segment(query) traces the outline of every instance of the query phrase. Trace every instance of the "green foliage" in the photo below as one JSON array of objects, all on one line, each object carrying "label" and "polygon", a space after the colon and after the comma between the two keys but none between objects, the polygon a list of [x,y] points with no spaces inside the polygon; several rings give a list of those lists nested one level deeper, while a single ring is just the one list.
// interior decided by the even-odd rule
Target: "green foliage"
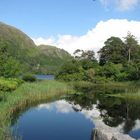
[{"label": "green foliage", "polygon": [[[100,59],[99,58],[100,65],[104,65],[97,72],[98,74],[96,75],[107,77],[105,78],[110,78],[110,77],[114,80],[118,81],[122,81],[131,80],[129,81],[136,80],[140,80],[140,68],[139,64],[140,58],[140,47],[137,40],[136,39],[132,34],[128,32],[127,36],[125,38],[124,43],[120,38],[114,37],[109,38],[105,43],[105,46],[99,51]],[[121,65],[121,68],[111,64],[112,65],[106,65],[110,62],[114,64],[118,64]]]},{"label": "green foliage", "polygon": [[22,73],[25,73],[30,71],[32,73],[56,73],[61,65],[65,62],[71,58],[70,54],[63,50],[64,49],[59,49],[55,47],[51,46],[41,46],[37,47],[31,39],[25,34],[21,31],[13,27],[0,22],[0,70],[0,76],[10,77],[14,77]]},{"label": "green foliage", "polygon": [[128,61],[128,62],[133,61],[139,61],[140,59],[140,54],[139,56],[140,52],[140,46],[138,45],[138,41],[136,39],[134,35],[132,35],[129,31],[126,37],[125,36],[125,41],[126,53],[126,57]]},{"label": "green foliage", "polygon": [[131,33],[127,33],[129,34],[125,37],[124,43],[120,38],[116,37],[112,37],[108,39],[107,40],[104,47],[100,49],[100,51],[98,52],[100,56],[100,59],[99,60],[101,65],[105,65],[103,64],[110,62],[117,64],[119,63],[123,64],[131,61],[136,62],[134,61],[139,61],[140,59],[140,46],[139,46],[137,41],[135,37],[135,35],[134,37]]},{"label": "green foliage", "polygon": [[92,81],[96,84],[100,84],[109,83],[110,81],[114,81],[113,80],[112,78],[108,78],[101,76],[95,76],[94,80]]},{"label": "green foliage", "polygon": [[30,74],[26,74],[22,76],[22,79],[27,82],[35,82],[37,80],[35,76],[35,75]]},{"label": "green foliage", "polygon": [[60,69],[57,75],[56,74],[56,79],[67,81],[83,81],[81,80],[89,81],[93,81],[94,79],[95,72],[94,68],[98,67],[98,64],[96,58],[95,60],[95,55],[94,51],[88,50],[90,51],[86,51],[80,50],[79,49],[74,52],[75,58],[74,60],[70,61],[68,62],[70,63],[65,63]]},{"label": "green foliage", "polygon": [[91,82],[94,80],[95,76],[95,70],[92,68],[91,68],[87,70],[86,73],[86,74],[88,81],[92,81]]},{"label": "green foliage", "polygon": [[12,57],[10,55],[8,51],[8,49],[5,43],[4,45],[1,41],[0,44],[0,76],[7,77],[14,77],[18,75],[21,71],[20,69],[20,65],[18,61]]},{"label": "green foliage", "polygon": [[[115,37],[111,37],[105,42],[105,46],[101,49],[100,54],[100,64],[103,64],[99,66],[97,62],[95,59],[91,59],[91,57],[87,57],[87,54],[84,55],[85,52],[81,50],[76,50],[75,53],[79,56],[76,56],[74,60],[62,66],[59,72],[55,78],[67,81],[79,81],[83,80],[88,81],[95,83],[103,83],[111,81],[125,81],[140,80],[140,66],[139,59],[138,59],[140,55],[139,46],[133,37],[129,43],[130,45],[132,41],[133,46],[134,44],[131,54],[133,51],[133,55],[131,55],[131,62],[127,60],[127,45],[121,41],[121,39]],[[133,49],[136,48],[138,49]]]},{"label": "green foliage", "polygon": [[[88,50],[84,51],[79,49],[74,52],[75,58],[73,61],[71,55],[62,49],[59,49],[53,46],[43,45],[37,47],[31,39],[25,34],[19,30],[11,26],[1,23],[0,24],[0,76],[7,77],[15,77],[19,76],[23,73],[28,73],[29,71],[32,73],[57,74],[56,78],[61,80],[70,81],[74,81],[83,80],[93,82],[109,81],[110,80],[117,81],[136,80],[140,80],[140,63],[139,65],[140,57],[140,46],[137,41],[135,37],[130,33],[128,33],[123,42],[119,37],[111,37],[105,41],[104,47],[100,49],[99,54],[99,64],[95,57],[95,54],[93,50]],[[32,82],[32,76],[27,76],[26,79]]]},{"label": "green foliage", "polygon": [[42,45],[38,46],[38,48],[41,53],[39,58],[40,62],[40,66],[38,68],[37,73],[42,73],[47,74],[45,73],[49,74],[47,73],[52,74],[57,73],[60,67],[65,63],[71,60],[72,58],[72,57],[69,53],[62,49],[57,48],[54,46],[45,45]]},{"label": "green foliage", "polygon": [[22,82],[23,84],[23,81],[19,79],[14,78],[10,78],[4,79],[6,78],[0,78],[0,91],[12,91],[16,89]]},{"label": "green foliage", "polygon": [[8,132],[7,132],[11,127],[11,123],[13,119],[13,117],[18,116],[23,111],[24,111],[30,107],[36,105],[37,105],[40,103],[44,103],[56,100],[57,99],[64,95],[73,93],[73,89],[65,83],[54,81],[40,81],[42,82],[28,83],[26,82],[21,85],[21,86],[11,93],[7,93],[5,97],[6,100],[1,101],[0,104],[0,140],[7,140],[5,139],[11,140]]},{"label": "green foliage", "polygon": [[117,78],[120,72],[120,70],[118,66],[119,65],[116,65],[112,63],[108,63],[98,69],[97,73],[95,74],[101,77],[109,78],[113,80],[117,80]]},{"label": "green foliage", "polygon": [[0,74],[1,76],[8,77],[15,77],[19,75],[21,73],[20,64],[19,62],[11,57],[3,64],[3,73]]},{"label": "green foliage", "polygon": [[126,79],[131,81],[134,80],[139,80],[140,78],[140,63],[129,63],[125,65],[123,70],[126,74]]},{"label": "green foliage", "polygon": [[100,57],[99,60],[101,65],[103,65],[109,62],[116,63],[114,64],[122,63],[126,62],[126,55],[125,55],[126,53],[125,46],[123,42],[120,38],[116,37],[109,37],[111,38],[107,39],[107,42],[106,40],[104,44],[106,45],[102,48],[101,48],[99,52],[98,52]]},{"label": "green foliage", "polygon": [[61,67],[60,71],[59,72],[56,76],[56,79],[67,81],[77,81],[85,79],[84,78],[84,74],[85,76],[84,70],[80,65],[79,63],[75,61],[70,61],[72,62],[67,63]]},{"label": "green foliage", "polygon": [[79,62],[83,69],[86,70],[93,68],[98,67],[98,65],[97,61],[93,61],[88,59],[81,59],[83,60],[79,60]]},{"label": "green foliage", "polygon": [[[0,24],[0,50],[3,51],[5,56],[6,56],[5,59],[12,59],[10,63],[15,63],[16,60],[19,64],[23,64],[21,65],[20,66],[20,70],[25,71],[29,71],[27,70],[33,71],[35,68],[38,62],[37,56],[38,58],[39,54],[39,53],[33,41],[25,34],[19,30],[11,26],[1,23]],[[9,61],[11,60],[6,60]]]}]

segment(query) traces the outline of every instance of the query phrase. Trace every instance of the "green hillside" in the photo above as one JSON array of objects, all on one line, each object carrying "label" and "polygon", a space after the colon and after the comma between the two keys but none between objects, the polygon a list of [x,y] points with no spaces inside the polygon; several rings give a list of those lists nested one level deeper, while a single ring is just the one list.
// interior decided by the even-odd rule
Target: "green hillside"
[{"label": "green hillside", "polygon": [[0,22],[0,47],[1,49],[4,48],[6,53],[16,60],[19,61],[20,65],[21,68],[22,66],[22,70],[32,70],[34,69],[36,64],[38,63],[36,58],[39,54],[33,41],[25,34],[21,31],[17,29],[16,28],[5,24]]},{"label": "green hillside", "polygon": [[[66,51],[59,49],[55,47],[49,46],[36,46],[30,37],[29,37],[24,33],[18,29],[12,26],[7,25],[1,22],[0,23],[0,66],[1,64],[0,72],[0,76],[8,75],[6,74],[8,73],[7,70],[9,69],[13,69],[14,65],[16,67],[17,65],[17,68],[15,68],[15,71],[19,71],[19,67],[20,68],[20,72],[25,72],[44,73],[53,73],[57,71],[59,66],[65,61],[67,61],[70,57],[70,56]],[[13,75],[14,71],[13,73],[10,75]],[[4,64],[8,63],[7,64],[7,65]]]},{"label": "green hillside", "polygon": [[37,47],[39,48],[38,49],[42,52],[42,55],[40,59],[41,59],[40,61],[42,66],[41,71],[45,73],[48,72],[46,73],[51,73],[51,72],[55,73],[60,67],[62,65],[71,59],[72,59],[72,57],[69,53],[62,49],[60,49],[54,46],[46,45],[41,45]]}]

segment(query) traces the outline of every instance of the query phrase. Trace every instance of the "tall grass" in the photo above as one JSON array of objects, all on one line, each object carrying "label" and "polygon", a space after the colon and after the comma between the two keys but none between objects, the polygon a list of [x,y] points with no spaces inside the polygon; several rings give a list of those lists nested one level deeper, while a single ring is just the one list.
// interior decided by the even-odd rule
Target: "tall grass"
[{"label": "tall grass", "polygon": [[127,100],[127,99],[130,100],[140,100],[140,90],[136,91],[138,92],[132,92],[134,91],[122,93],[116,94],[111,95],[111,96],[123,98]]},{"label": "tall grass", "polygon": [[126,82],[111,82],[99,84],[89,82],[79,81],[77,82],[71,82],[70,85],[72,85],[74,89],[80,91],[84,91],[86,93],[91,91],[92,93],[101,94],[117,97],[119,97],[127,99],[131,99],[140,100],[140,81]]},{"label": "tall grass", "polygon": [[62,95],[64,95],[68,93],[72,93],[74,91],[65,83],[63,83],[55,81],[40,81],[42,82],[30,83],[25,83],[23,84],[13,92],[9,93],[11,92],[3,93],[5,94],[4,98],[0,103],[0,140],[10,140],[12,139],[10,135],[9,134],[9,127],[11,126],[11,122],[13,118],[14,117],[19,113],[29,106],[37,104],[41,102],[44,102],[53,100],[58,98]]}]

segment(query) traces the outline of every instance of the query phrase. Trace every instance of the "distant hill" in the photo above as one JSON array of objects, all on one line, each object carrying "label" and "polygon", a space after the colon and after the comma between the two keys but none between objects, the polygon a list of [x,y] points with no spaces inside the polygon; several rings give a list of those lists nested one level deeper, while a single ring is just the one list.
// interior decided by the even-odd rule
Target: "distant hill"
[{"label": "distant hill", "polygon": [[36,64],[38,63],[36,58],[39,54],[37,48],[36,50],[36,46],[32,40],[24,33],[16,28],[12,26],[7,25],[1,22],[0,23],[0,46],[1,48],[4,44],[5,45],[7,49],[7,53],[11,56],[13,57],[20,62],[22,68],[28,70],[33,70]]},{"label": "distant hill", "polygon": [[43,55],[42,57],[41,64],[44,65],[43,69],[45,69],[41,71],[47,72],[44,70],[46,69],[50,74],[52,70],[54,72],[58,71],[58,70],[61,66],[62,65],[68,61],[72,59],[72,56],[66,51],[62,49],[58,48],[54,46],[46,45],[41,45],[37,47],[39,48],[37,49],[40,49]]},{"label": "distant hill", "polygon": [[0,47],[5,46],[6,48],[7,54],[15,58],[21,65],[21,69],[24,71],[22,72],[26,71],[42,73],[53,73],[57,71],[58,67],[66,61],[71,58],[70,54],[69,54],[65,51],[61,49],[55,48],[57,47],[49,46],[45,45],[37,46],[34,44],[33,40],[24,33],[18,29],[12,26],[0,22]]}]

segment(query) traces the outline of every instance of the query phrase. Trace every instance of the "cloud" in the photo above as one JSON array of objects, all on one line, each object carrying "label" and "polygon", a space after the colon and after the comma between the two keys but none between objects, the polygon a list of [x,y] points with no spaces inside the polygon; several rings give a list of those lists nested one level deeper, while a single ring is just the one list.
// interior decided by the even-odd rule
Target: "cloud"
[{"label": "cloud", "polygon": [[132,21],[134,20],[129,21],[125,19],[110,19],[110,20],[98,22],[96,26],[90,30],[85,33],[85,34],[81,36],[63,35],[59,35],[55,37],[51,37],[46,39],[44,38],[36,38],[38,39],[33,38],[34,42],[38,45],[41,44],[54,45],[60,48],[62,48],[72,54],[77,49],[81,49],[86,50],[91,49],[95,51],[96,52],[102,47],[104,46],[104,43],[109,37],[114,36],[119,37],[123,39],[127,34],[128,30],[129,31],[134,35],[135,35],[139,42],[140,40],[140,21]]},{"label": "cloud", "polygon": [[49,44],[56,45],[54,43],[55,41],[53,37],[47,38],[40,37],[38,38],[34,39],[36,38],[32,38],[34,42],[36,45]]},{"label": "cloud", "polygon": [[[51,111],[56,111],[57,113],[61,113],[66,114],[76,112],[73,110],[73,106],[74,107],[79,110],[82,110],[79,113],[84,116],[84,117],[92,122],[95,126],[97,128],[101,130],[102,130],[103,133],[107,133],[111,135],[113,134],[114,136],[118,138],[118,137],[122,139],[129,139],[131,138],[127,135],[125,135],[119,132],[122,132],[124,125],[124,123],[121,124],[116,127],[112,127],[108,126],[103,122],[103,118],[100,116],[101,114],[100,110],[98,109],[96,104],[93,104],[92,109],[88,110],[89,109],[82,109],[82,107],[80,105],[76,104],[76,105],[72,103],[73,104],[71,104],[65,100],[59,100],[51,103],[43,104],[42,104],[37,107],[37,110],[40,110],[45,109]],[[138,120],[136,120],[136,124],[133,130],[138,129],[139,127],[140,121]]]},{"label": "cloud", "polygon": [[134,8],[139,4],[139,0],[100,0],[101,4],[106,8],[109,9],[107,8],[115,7],[119,10],[124,11],[129,10]]},{"label": "cloud", "polygon": [[122,11],[131,9],[137,6],[139,2],[139,0],[117,0],[117,3],[118,9],[122,10]]},{"label": "cloud", "polygon": [[60,100],[56,102],[55,106],[57,110],[57,112],[62,113],[67,113],[74,112],[73,108],[72,110],[72,105],[66,101],[64,100]]},{"label": "cloud", "polygon": [[71,104],[64,100],[60,100],[50,103],[45,104],[41,104],[36,108],[39,110],[43,109],[47,109],[47,110],[51,111],[55,109],[57,109],[55,110],[59,113],[67,113],[74,112],[74,111]]},{"label": "cloud", "polygon": [[135,122],[135,126],[133,127],[132,131],[140,130],[140,120],[136,120]]}]

